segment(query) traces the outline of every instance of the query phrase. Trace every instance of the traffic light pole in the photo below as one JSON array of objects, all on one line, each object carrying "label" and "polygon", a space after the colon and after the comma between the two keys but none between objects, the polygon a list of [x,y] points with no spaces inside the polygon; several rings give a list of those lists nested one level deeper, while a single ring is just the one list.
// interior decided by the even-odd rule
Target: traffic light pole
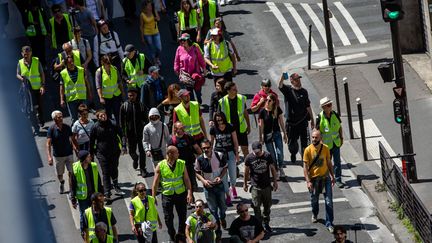
[{"label": "traffic light pole", "polygon": [[407,96],[404,73],[402,56],[401,51],[399,40],[399,26],[398,21],[389,22],[390,24],[392,39],[393,54],[395,71],[395,76],[396,84],[397,88],[402,88],[402,91],[400,100],[402,101],[404,109],[404,118],[401,124],[401,130],[403,150],[404,155],[403,160],[406,161],[407,173],[408,180],[411,182],[416,182],[417,178],[415,158],[410,154],[414,154],[413,147],[408,106]]}]

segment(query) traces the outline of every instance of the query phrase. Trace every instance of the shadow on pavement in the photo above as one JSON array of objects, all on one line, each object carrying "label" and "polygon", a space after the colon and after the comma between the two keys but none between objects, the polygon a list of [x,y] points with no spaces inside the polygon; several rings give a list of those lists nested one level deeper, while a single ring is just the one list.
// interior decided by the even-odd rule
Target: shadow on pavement
[{"label": "shadow on pavement", "polygon": [[303,234],[309,237],[316,235],[317,229],[318,228],[302,228],[284,227],[273,227],[273,232],[269,234],[266,234],[265,240],[267,237],[267,239],[273,236],[291,233],[294,234]]},{"label": "shadow on pavement", "polygon": [[232,15],[238,15],[249,14],[253,13],[251,11],[243,10],[227,10],[229,11],[225,11],[221,12],[221,15],[224,16],[231,14]]}]

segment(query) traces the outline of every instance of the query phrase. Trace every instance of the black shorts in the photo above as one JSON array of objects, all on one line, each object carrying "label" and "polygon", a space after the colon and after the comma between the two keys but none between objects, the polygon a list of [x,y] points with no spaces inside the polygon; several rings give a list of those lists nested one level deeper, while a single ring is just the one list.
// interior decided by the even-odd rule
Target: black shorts
[{"label": "black shorts", "polygon": [[239,146],[248,146],[248,136],[247,132],[243,133],[240,133],[238,130],[237,133],[237,138]]}]

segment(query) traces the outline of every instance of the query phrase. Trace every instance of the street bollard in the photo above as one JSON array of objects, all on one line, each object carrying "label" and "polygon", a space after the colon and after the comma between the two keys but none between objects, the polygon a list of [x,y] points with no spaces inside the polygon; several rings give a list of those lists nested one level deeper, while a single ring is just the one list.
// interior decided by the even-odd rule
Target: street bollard
[{"label": "street bollard", "polygon": [[336,66],[334,66],[332,67],[334,83],[335,96],[337,108],[337,112],[340,116],[341,115],[340,106],[339,94],[337,80],[336,70]]},{"label": "street bollard", "polygon": [[311,70],[311,43],[312,35],[311,37],[312,33],[312,26],[310,23],[309,27],[309,31],[308,46],[308,70]]},{"label": "street bollard", "polygon": [[358,113],[360,129],[362,146],[363,154],[364,161],[368,161],[367,149],[366,145],[366,141],[364,127],[362,110],[362,106],[359,98],[356,99],[357,105]]},{"label": "street bollard", "polygon": [[344,77],[343,80],[345,94],[346,104],[347,113],[348,119],[348,123],[349,129],[350,139],[354,139],[353,126],[352,121],[352,117],[350,103],[349,89],[347,81],[346,82],[347,78],[348,77]]}]

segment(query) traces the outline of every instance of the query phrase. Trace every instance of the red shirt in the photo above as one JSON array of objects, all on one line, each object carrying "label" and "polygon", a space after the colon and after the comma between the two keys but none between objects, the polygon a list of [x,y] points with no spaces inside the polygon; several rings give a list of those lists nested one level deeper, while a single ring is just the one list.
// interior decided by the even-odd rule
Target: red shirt
[{"label": "red shirt", "polygon": [[[266,93],[261,89],[258,93],[256,93],[252,100],[251,107],[257,105],[261,98],[262,96],[265,100],[267,98],[268,94]],[[272,90],[270,88],[269,93],[270,93],[276,96],[276,100],[277,100],[276,104],[279,105],[278,95]],[[261,110],[264,107],[265,103],[265,101],[259,108],[257,111]]]}]

